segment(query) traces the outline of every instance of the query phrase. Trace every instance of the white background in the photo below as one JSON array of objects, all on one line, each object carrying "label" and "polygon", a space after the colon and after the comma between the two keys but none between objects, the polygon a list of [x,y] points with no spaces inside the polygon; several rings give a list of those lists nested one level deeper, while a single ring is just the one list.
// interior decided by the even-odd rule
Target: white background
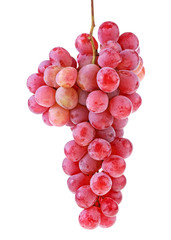
[{"label": "white background", "polygon": [[[160,239],[170,240],[171,198],[170,190],[171,176],[171,143],[170,139],[171,129],[170,125],[171,121],[171,102],[170,98],[171,80],[170,70],[171,62],[171,33],[170,26],[171,18],[169,0],[146,0],[142,1],[132,0],[127,1],[101,0],[95,0],[95,17],[97,26],[107,20],[115,21],[119,26],[121,33],[125,31],[132,31],[139,37],[142,55],[146,69],[146,78],[142,81],[139,92],[143,99],[143,104],[139,111],[131,116],[128,125],[125,129],[125,137],[129,138],[134,144],[134,151],[131,157],[127,159],[127,167],[126,174],[128,183],[123,192],[123,201],[120,205],[120,210],[116,224],[112,228],[106,229],[99,228],[89,231],[81,228],[77,219],[80,211],[74,200],[74,196],[67,188],[67,177],[63,172],[61,166],[64,157],[63,148],[64,144],[72,138],[71,131],[65,127],[61,128],[49,127],[43,123],[40,116],[32,114],[27,107],[27,99],[31,95],[26,87],[26,80],[29,75],[37,71],[38,64],[43,60],[48,58],[48,53],[53,47],[62,46],[68,50],[73,56],[77,55],[74,45],[75,38],[82,32],[89,32],[90,26],[90,0],[45,0],[7,0],[0,3],[0,88],[0,136],[1,140],[0,149],[0,240],[40,240],[73,239],[77,240],[96,239],[113,239],[122,240],[129,239],[133,240]],[[98,26],[93,34],[96,38]]]}]

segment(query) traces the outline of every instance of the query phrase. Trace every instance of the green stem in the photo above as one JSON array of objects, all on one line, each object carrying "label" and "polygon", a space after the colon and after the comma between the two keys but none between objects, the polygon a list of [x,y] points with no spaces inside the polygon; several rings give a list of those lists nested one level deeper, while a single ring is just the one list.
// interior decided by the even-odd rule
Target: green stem
[{"label": "green stem", "polygon": [[93,31],[95,26],[94,11],[94,2],[95,1],[91,0],[91,24],[90,35],[90,39],[92,46],[93,53],[92,64],[95,64],[96,58],[96,50],[95,45],[93,39]]}]

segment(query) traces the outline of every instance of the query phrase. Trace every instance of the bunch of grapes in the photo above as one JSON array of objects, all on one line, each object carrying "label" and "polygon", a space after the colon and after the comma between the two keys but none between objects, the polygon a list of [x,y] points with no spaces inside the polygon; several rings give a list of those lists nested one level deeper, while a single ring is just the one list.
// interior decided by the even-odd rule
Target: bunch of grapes
[{"label": "bunch of grapes", "polygon": [[[105,22],[98,28],[98,37],[100,44],[100,49],[98,52],[98,44],[95,38],[91,39],[89,34],[84,33],[78,36],[75,42],[75,46],[79,53],[77,57],[77,61],[70,55],[68,51],[61,47],[57,47],[51,50],[49,56],[49,60],[42,61],[38,68],[38,73],[31,75],[27,81],[27,87],[33,94],[28,101],[29,108],[33,113],[42,114],[43,120],[48,126],[62,126],[66,125],[71,128],[73,136],[73,140],[67,142],[64,148],[64,152],[66,157],[63,161],[62,166],[64,171],[69,177],[67,183],[69,190],[75,194],[75,200],[78,206],[83,208],[79,216],[79,222],[81,226],[87,229],[95,229],[98,225],[105,228],[112,226],[115,222],[122,196],[121,190],[125,187],[126,183],[124,172],[126,165],[125,159],[129,157],[133,148],[132,144],[128,139],[123,138],[124,132],[124,128],[127,124],[129,115],[137,110],[140,106],[142,101],[140,95],[136,92],[140,85],[140,81],[144,78],[145,72],[142,59],[139,55],[140,51],[138,38],[132,32],[126,32],[120,35],[118,26],[113,22]],[[95,49],[94,63],[92,63],[93,55]]]}]

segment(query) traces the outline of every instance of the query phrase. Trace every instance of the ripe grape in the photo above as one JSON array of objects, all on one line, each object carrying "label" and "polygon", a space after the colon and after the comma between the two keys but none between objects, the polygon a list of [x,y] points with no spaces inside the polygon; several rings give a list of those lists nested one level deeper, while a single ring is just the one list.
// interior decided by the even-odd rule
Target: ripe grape
[{"label": "ripe grape", "polygon": [[96,195],[100,196],[104,195],[108,192],[109,192],[112,186],[112,181],[110,177],[105,173],[103,172],[98,172],[100,173],[96,173],[91,177],[90,182],[90,186],[92,190]]},{"label": "ripe grape", "polygon": [[108,193],[103,196],[103,197],[107,197],[111,198],[116,202],[119,204],[121,203],[122,199],[122,195],[121,191],[115,192],[117,191],[110,190]]},{"label": "ripe grape", "polygon": [[113,99],[112,98],[119,95],[120,93],[120,91],[118,87],[117,89],[112,92],[108,93],[108,94],[109,99]]},{"label": "ripe grape", "polygon": [[79,124],[79,123],[88,121],[88,116],[89,112],[87,108],[86,107],[79,104],[77,106],[70,111],[70,121],[71,119],[72,123],[77,124]]},{"label": "ripe grape", "polygon": [[93,159],[88,155],[90,154],[86,154],[79,162],[79,167],[81,171],[82,173],[83,171],[83,173],[88,175],[93,174],[98,171],[101,167],[101,163],[102,163],[101,161],[97,161]]},{"label": "ripe grape", "polygon": [[49,66],[51,65],[51,64],[50,60],[45,60],[41,62],[38,67],[38,71],[40,74],[44,74],[45,69]]},{"label": "ripe grape", "polygon": [[116,137],[121,137],[119,138],[123,137],[124,133],[124,130],[122,129],[116,129],[115,132],[116,133]]},{"label": "ripe grape", "polygon": [[79,65],[79,69],[86,65],[91,64],[92,63],[93,55],[91,54],[85,54],[83,55],[79,53],[77,56],[77,60]]},{"label": "ripe grape", "polygon": [[56,92],[56,102],[62,107],[66,109],[72,109],[76,107],[78,103],[78,96],[77,91],[73,88],[67,88],[59,87]]},{"label": "ripe grape", "polygon": [[138,67],[139,61],[139,56],[137,52],[133,50],[127,49],[125,50],[124,50],[120,52],[120,57],[121,55],[122,60],[117,67],[118,70],[134,70]]},{"label": "ripe grape", "polygon": [[55,98],[56,90],[55,89],[48,86],[42,86],[38,88],[35,94],[35,99],[38,104],[45,107],[50,107],[55,104],[56,100],[55,102]]},{"label": "ripe grape", "polygon": [[101,46],[101,50],[108,48],[112,48],[114,50],[118,52],[121,52],[122,50],[122,49],[118,42],[111,40],[110,40],[106,42]]},{"label": "ripe grape", "polygon": [[99,226],[103,228],[107,228],[112,226],[116,221],[116,216],[112,217],[108,217],[106,216],[102,213],[101,212],[101,217]]},{"label": "ripe grape", "polygon": [[113,22],[108,21],[103,23],[102,23],[99,28],[98,31],[98,38],[101,44],[103,44],[110,40],[117,41],[119,37],[119,29],[117,25]]},{"label": "ripe grape", "polygon": [[143,67],[143,60],[139,55],[139,63],[136,69],[133,70],[134,73],[138,75],[141,71]]},{"label": "ripe grape", "polygon": [[57,104],[54,104],[49,110],[49,120],[52,125],[57,126],[64,126],[69,120],[69,110],[63,108]]},{"label": "ripe grape", "polygon": [[122,60],[120,54],[118,52],[111,48],[108,48],[104,49],[99,52],[98,63],[100,67],[107,67],[116,68],[121,61]]},{"label": "ripe grape", "polygon": [[77,125],[73,130],[73,135],[74,139],[78,145],[79,144],[81,146],[86,146],[94,139],[95,135],[95,130],[91,125],[89,122],[84,122],[77,124]]},{"label": "ripe grape", "polygon": [[120,91],[124,94],[131,94],[135,92],[138,88],[140,84],[140,82],[136,74],[130,71],[126,70],[121,70],[118,72],[120,79],[120,83],[119,87]]},{"label": "ripe grape", "polygon": [[48,110],[42,114],[42,118],[45,124],[49,126],[53,126],[52,125],[49,120],[49,110]]},{"label": "ripe grape", "polygon": [[99,113],[103,112],[107,109],[108,105],[109,99],[106,93],[103,92],[99,90],[95,90],[97,91],[93,91],[90,93],[89,94],[86,100],[86,105],[89,111],[97,113]]},{"label": "ripe grape", "polygon": [[107,110],[102,113],[96,113],[90,112],[89,115],[89,120],[91,124],[95,129],[99,130],[103,130],[111,126],[113,122],[113,118],[109,111]]},{"label": "ripe grape", "polygon": [[120,36],[118,42],[121,46],[123,50],[126,49],[131,49],[135,50],[137,49],[139,45],[139,41],[136,35],[130,32],[126,32],[121,35]]},{"label": "ripe grape", "polygon": [[82,208],[88,208],[94,205],[94,204],[97,200],[97,195],[93,193],[89,185],[85,185],[81,187],[76,191],[75,198],[75,200],[78,206]]},{"label": "ripe grape", "polygon": [[65,154],[68,159],[74,162],[78,162],[87,152],[87,147],[81,146],[77,144],[73,139],[72,141],[70,141],[65,144],[64,151]]},{"label": "ripe grape", "polygon": [[128,122],[128,118],[120,119],[114,118],[113,121],[112,127],[113,126],[115,130],[118,129],[122,129],[126,126]]},{"label": "ripe grape", "polygon": [[109,197],[105,197],[101,202],[101,210],[104,215],[108,217],[113,217],[117,214],[119,210],[118,205],[116,201]]},{"label": "ripe grape", "polygon": [[52,65],[50,66],[45,69],[44,76],[44,80],[47,85],[51,87],[57,88],[59,87],[57,83],[56,82],[56,76],[58,72],[63,68],[61,67]]},{"label": "ripe grape", "polygon": [[36,102],[35,97],[33,94],[28,100],[28,106],[30,111],[36,114],[41,114],[47,111],[48,109],[49,108],[41,106]]},{"label": "ripe grape", "polygon": [[109,142],[104,139],[98,138],[94,139],[89,145],[88,148],[88,152],[91,158],[95,159],[96,160],[104,160],[105,158],[110,156],[111,152],[111,146]]},{"label": "ripe grape", "polygon": [[99,225],[100,221],[100,212],[98,207],[92,206],[92,207],[84,209],[80,214],[79,217],[79,222],[82,227],[86,229],[93,229],[97,227]]},{"label": "ripe grape", "polygon": [[110,93],[114,91],[118,88],[120,81],[120,79],[117,73],[113,68],[109,67],[104,67],[101,69],[100,70],[97,75],[97,83],[100,89],[105,92]]},{"label": "ripe grape", "polygon": [[72,60],[73,62],[72,58],[67,50],[61,47],[56,47],[52,49],[49,54],[49,58],[52,62],[55,65],[63,67],[67,67],[72,65]]},{"label": "ripe grape", "polygon": [[30,91],[30,92],[35,93],[38,88],[44,85],[45,85],[45,83],[43,79],[43,76],[39,73],[35,73],[37,74],[33,74],[28,77],[27,82],[27,86]]},{"label": "ripe grape", "polygon": [[65,88],[69,88],[73,87],[76,81],[77,77],[77,70],[75,68],[71,67],[68,67],[61,69],[59,73],[56,76],[56,81],[58,85]]},{"label": "ripe grape", "polygon": [[103,161],[102,165],[102,169],[112,177],[116,178],[121,176],[125,170],[126,166],[126,162],[125,161],[122,157],[115,155],[111,155],[110,157]]},{"label": "ripe grape", "polygon": [[78,101],[80,104],[86,106],[86,100],[88,96],[89,93],[80,89],[78,91],[78,99],[79,97]]},{"label": "ripe grape", "polygon": [[67,184],[70,191],[74,193],[82,186],[85,185],[89,185],[91,176],[88,176],[82,173],[78,173],[76,174],[75,174],[69,177],[67,181]]},{"label": "ripe grape", "polygon": [[103,130],[96,130],[96,138],[100,138],[104,139],[109,142],[112,142],[114,140],[116,133],[115,135],[115,131],[114,128],[110,126],[110,127],[107,128]]},{"label": "ripe grape", "polygon": [[[93,53],[92,46],[90,39],[90,35],[86,33],[82,33],[84,34],[79,35],[76,40],[75,42],[75,46],[78,51],[82,54],[91,54]],[[98,44],[94,37],[93,36],[93,41],[96,49],[98,49]]]},{"label": "ripe grape", "polygon": [[78,162],[73,162],[73,161],[66,158],[63,160],[62,167],[64,172],[68,175],[74,175],[78,173],[80,173],[80,171]]},{"label": "ripe grape", "polygon": [[118,192],[124,188],[127,182],[125,176],[123,175],[117,178],[112,178],[112,189],[110,190],[117,192]]},{"label": "ripe grape", "polygon": [[75,58],[72,57],[72,63],[71,67],[77,68],[77,60],[76,62]]},{"label": "ripe grape", "polygon": [[128,158],[131,154],[133,149],[133,145],[132,144],[128,139],[124,138],[115,138],[113,142],[111,144],[112,149],[112,153],[113,155],[117,155],[122,157],[124,158]]},{"label": "ripe grape", "polygon": [[137,111],[139,107],[140,107],[142,103],[142,99],[140,95],[138,93],[134,92],[133,94],[125,95],[128,99],[129,98],[132,103],[133,107],[132,113],[133,112]]}]

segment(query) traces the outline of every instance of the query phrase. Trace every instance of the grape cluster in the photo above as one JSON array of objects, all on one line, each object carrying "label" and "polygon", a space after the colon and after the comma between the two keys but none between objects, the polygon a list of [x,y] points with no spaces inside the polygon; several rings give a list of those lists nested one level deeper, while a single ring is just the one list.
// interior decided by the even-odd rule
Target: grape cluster
[{"label": "grape cluster", "polygon": [[121,190],[126,186],[126,179],[123,174],[126,167],[126,163],[125,159],[129,157],[133,148],[132,144],[128,139],[123,138],[124,132],[124,128],[127,124],[129,115],[137,110],[140,106],[142,101],[140,95],[136,92],[140,85],[140,81],[144,78],[145,72],[142,59],[139,55],[140,51],[138,38],[132,32],[127,32],[120,35],[118,26],[112,22],[105,22],[98,28],[98,37],[100,44],[100,49],[98,53],[98,42],[93,38],[96,53],[95,64],[92,63],[93,53],[93,47],[91,42],[90,35],[85,33],[78,36],[75,42],[75,46],[79,53],[77,57],[77,61],[70,55],[68,51],[61,47],[57,47],[51,50],[49,54],[49,60],[42,61],[38,68],[38,73],[31,75],[27,81],[27,87],[33,94],[28,101],[29,108],[33,113],[42,114],[43,120],[48,126],[62,126],[66,125],[71,128],[73,136],[73,140],[67,142],[64,148],[64,152],[66,157],[63,161],[62,166],[64,171],[69,177],[67,183],[69,190],[75,194],[75,200],[78,206],[83,208],[79,216],[79,222],[81,226],[87,229],[93,229],[99,225],[104,228],[112,226],[115,222],[122,196]]}]

